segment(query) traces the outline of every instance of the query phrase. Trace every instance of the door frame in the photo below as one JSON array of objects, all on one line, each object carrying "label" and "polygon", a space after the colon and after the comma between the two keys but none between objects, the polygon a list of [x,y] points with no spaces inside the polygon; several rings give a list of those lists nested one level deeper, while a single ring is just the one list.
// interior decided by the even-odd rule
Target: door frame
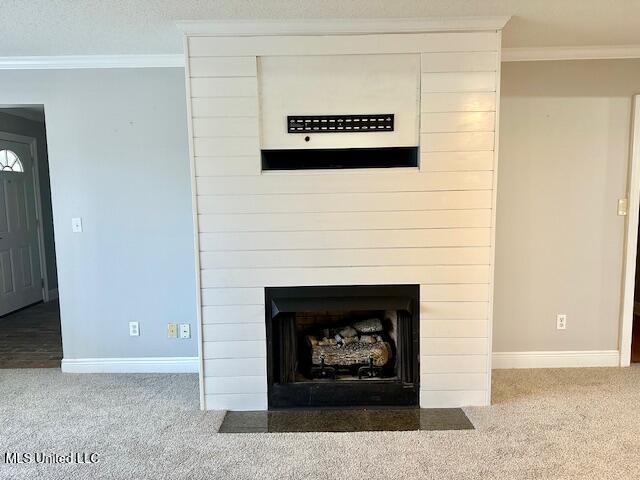
[{"label": "door frame", "polygon": [[632,105],[631,150],[628,180],[628,199],[623,274],[622,311],[620,326],[620,367],[630,366],[631,361],[631,351],[633,320],[635,281],[638,239],[638,231],[640,215],[640,95],[634,95]]},{"label": "door frame", "polygon": [[44,237],[42,217],[42,205],[39,176],[39,162],[37,146],[37,139],[34,137],[10,133],[4,131],[0,131],[0,139],[24,144],[28,145],[31,153],[33,166],[33,176],[35,200],[35,208],[37,227],[39,258],[41,270],[43,297],[43,302],[50,302],[52,296],[49,290],[49,281],[46,266],[46,250],[44,242]]}]

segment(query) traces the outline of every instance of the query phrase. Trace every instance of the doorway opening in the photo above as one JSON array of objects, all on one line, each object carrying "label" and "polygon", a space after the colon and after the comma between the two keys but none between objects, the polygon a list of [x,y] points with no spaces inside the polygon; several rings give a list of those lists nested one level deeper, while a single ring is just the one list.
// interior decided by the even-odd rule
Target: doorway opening
[{"label": "doorway opening", "polygon": [[43,105],[0,106],[0,368],[29,368],[60,367],[62,356],[62,346],[57,284],[57,275],[45,118]]},{"label": "doorway opening", "polygon": [[640,264],[640,257],[638,250],[638,239],[640,223],[640,95],[635,95],[633,100],[631,138],[631,151],[629,168],[627,217],[623,279],[622,312],[620,335],[620,366],[628,366],[633,362],[640,362]]}]

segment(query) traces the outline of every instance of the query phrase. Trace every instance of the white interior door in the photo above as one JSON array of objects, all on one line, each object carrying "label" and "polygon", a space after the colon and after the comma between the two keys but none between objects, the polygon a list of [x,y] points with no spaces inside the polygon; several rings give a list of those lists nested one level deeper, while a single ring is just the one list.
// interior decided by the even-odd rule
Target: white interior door
[{"label": "white interior door", "polygon": [[18,309],[42,300],[43,295],[35,197],[34,168],[30,146],[24,143],[4,140],[0,136],[0,315],[4,315]]}]

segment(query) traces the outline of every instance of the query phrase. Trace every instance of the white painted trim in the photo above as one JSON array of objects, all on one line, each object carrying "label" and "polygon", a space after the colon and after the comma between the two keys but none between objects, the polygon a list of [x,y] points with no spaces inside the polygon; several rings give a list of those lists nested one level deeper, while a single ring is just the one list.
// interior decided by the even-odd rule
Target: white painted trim
[{"label": "white painted trim", "polygon": [[48,292],[48,301],[52,301],[58,299],[59,297],[58,287],[54,289],[50,289]]},{"label": "white painted trim", "polygon": [[54,56],[18,56],[0,57],[0,70],[54,69],[90,69],[113,68],[142,68],[165,67],[184,67],[184,56],[180,54],[164,54],[160,55],[76,55]]},{"label": "white painted trim", "polygon": [[147,357],[145,358],[95,358],[73,359],[62,359],[61,366],[62,371],[66,373],[197,373],[199,369],[199,364],[198,357]]},{"label": "white painted trim", "polygon": [[613,59],[640,58],[640,45],[611,45],[609,46],[589,46],[567,47],[558,46],[548,47],[506,48],[502,50],[502,62],[530,61],[568,60],[593,59]]},{"label": "white painted trim", "polygon": [[[206,410],[206,406],[204,370],[204,355],[202,313],[201,270],[200,264],[199,227],[199,223],[195,159],[191,94],[191,80],[190,75],[189,62],[185,62],[185,75],[187,114],[188,140],[191,183],[192,216],[194,240],[194,271],[196,290],[195,294],[196,306],[196,314],[198,341],[198,356],[199,390],[200,406],[201,410]],[[183,39],[184,54],[184,58],[189,58],[189,45],[186,35]]]},{"label": "white painted trim", "polygon": [[520,352],[494,352],[492,356],[492,368],[497,369],[540,368],[565,368],[588,367],[618,367],[620,359],[620,354],[617,350],[603,351],[542,351]]},{"label": "white painted trim", "polygon": [[[74,55],[52,56],[18,56],[0,57],[0,70],[61,69],[135,68],[154,68],[173,67],[184,68],[185,60],[182,54],[155,54],[153,55]],[[506,48],[502,49],[502,62],[532,61],[640,58],[640,45],[620,45],[614,46],[558,47]],[[220,25],[230,22],[180,22],[180,26],[191,35],[208,35],[212,36],[233,35],[278,35],[275,24],[260,22],[245,22],[246,33],[232,31],[232,25]],[[449,28],[431,29],[417,27],[420,21],[416,19],[414,29],[409,25],[405,29],[397,28],[395,33],[402,33],[440,31],[472,31],[501,30],[500,22],[491,25],[486,18],[488,27],[481,27],[482,23],[478,23],[476,28],[455,28],[455,24]],[[351,31],[345,26],[344,32],[337,28],[334,34],[394,33],[393,29],[367,30],[364,25]],[[294,27],[290,30],[279,33],[295,35],[331,34],[331,31],[321,32]],[[208,27],[221,29],[219,33],[208,31]],[[262,34],[257,27],[261,25],[265,27]],[[274,27],[274,32],[269,33],[269,26]],[[508,17],[498,17],[506,22]],[[458,20],[462,26],[462,20]],[[255,27],[253,31],[251,25]]]},{"label": "white painted trim", "polygon": [[[498,180],[499,148],[499,129],[500,109],[501,67],[501,52],[502,36],[500,32],[497,36],[497,47],[496,45],[497,56],[495,94],[496,101],[495,110],[494,139],[493,164],[492,208],[491,215],[491,234],[490,273],[488,319],[488,334],[487,332],[488,351],[492,353],[492,348],[494,313],[495,277],[496,243],[496,232]],[[492,374],[493,357],[488,354],[487,379],[487,388],[485,400],[485,406],[491,406]]]},{"label": "white painted trim", "polygon": [[428,32],[501,30],[511,17],[507,16],[487,16],[481,17],[408,18],[380,19],[319,19],[297,20],[219,20],[215,21],[207,20],[183,21],[177,22],[178,28],[188,35],[225,36],[256,36],[279,35],[337,35],[360,34],[417,33]]},{"label": "white painted trim", "polygon": [[640,95],[635,95],[633,105],[632,133],[628,188],[627,192],[628,204],[624,257],[622,302],[622,311],[620,325],[620,366],[630,366],[631,353],[635,284],[636,263],[638,240],[638,228],[640,212]]}]

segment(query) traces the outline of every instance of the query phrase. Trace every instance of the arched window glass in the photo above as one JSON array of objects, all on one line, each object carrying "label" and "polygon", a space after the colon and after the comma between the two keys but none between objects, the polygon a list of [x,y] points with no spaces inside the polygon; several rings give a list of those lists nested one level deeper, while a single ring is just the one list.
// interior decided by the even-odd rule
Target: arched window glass
[{"label": "arched window glass", "polygon": [[10,150],[0,150],[0,171],[20,172],[24,171],[22,163],[16,153]]}]

